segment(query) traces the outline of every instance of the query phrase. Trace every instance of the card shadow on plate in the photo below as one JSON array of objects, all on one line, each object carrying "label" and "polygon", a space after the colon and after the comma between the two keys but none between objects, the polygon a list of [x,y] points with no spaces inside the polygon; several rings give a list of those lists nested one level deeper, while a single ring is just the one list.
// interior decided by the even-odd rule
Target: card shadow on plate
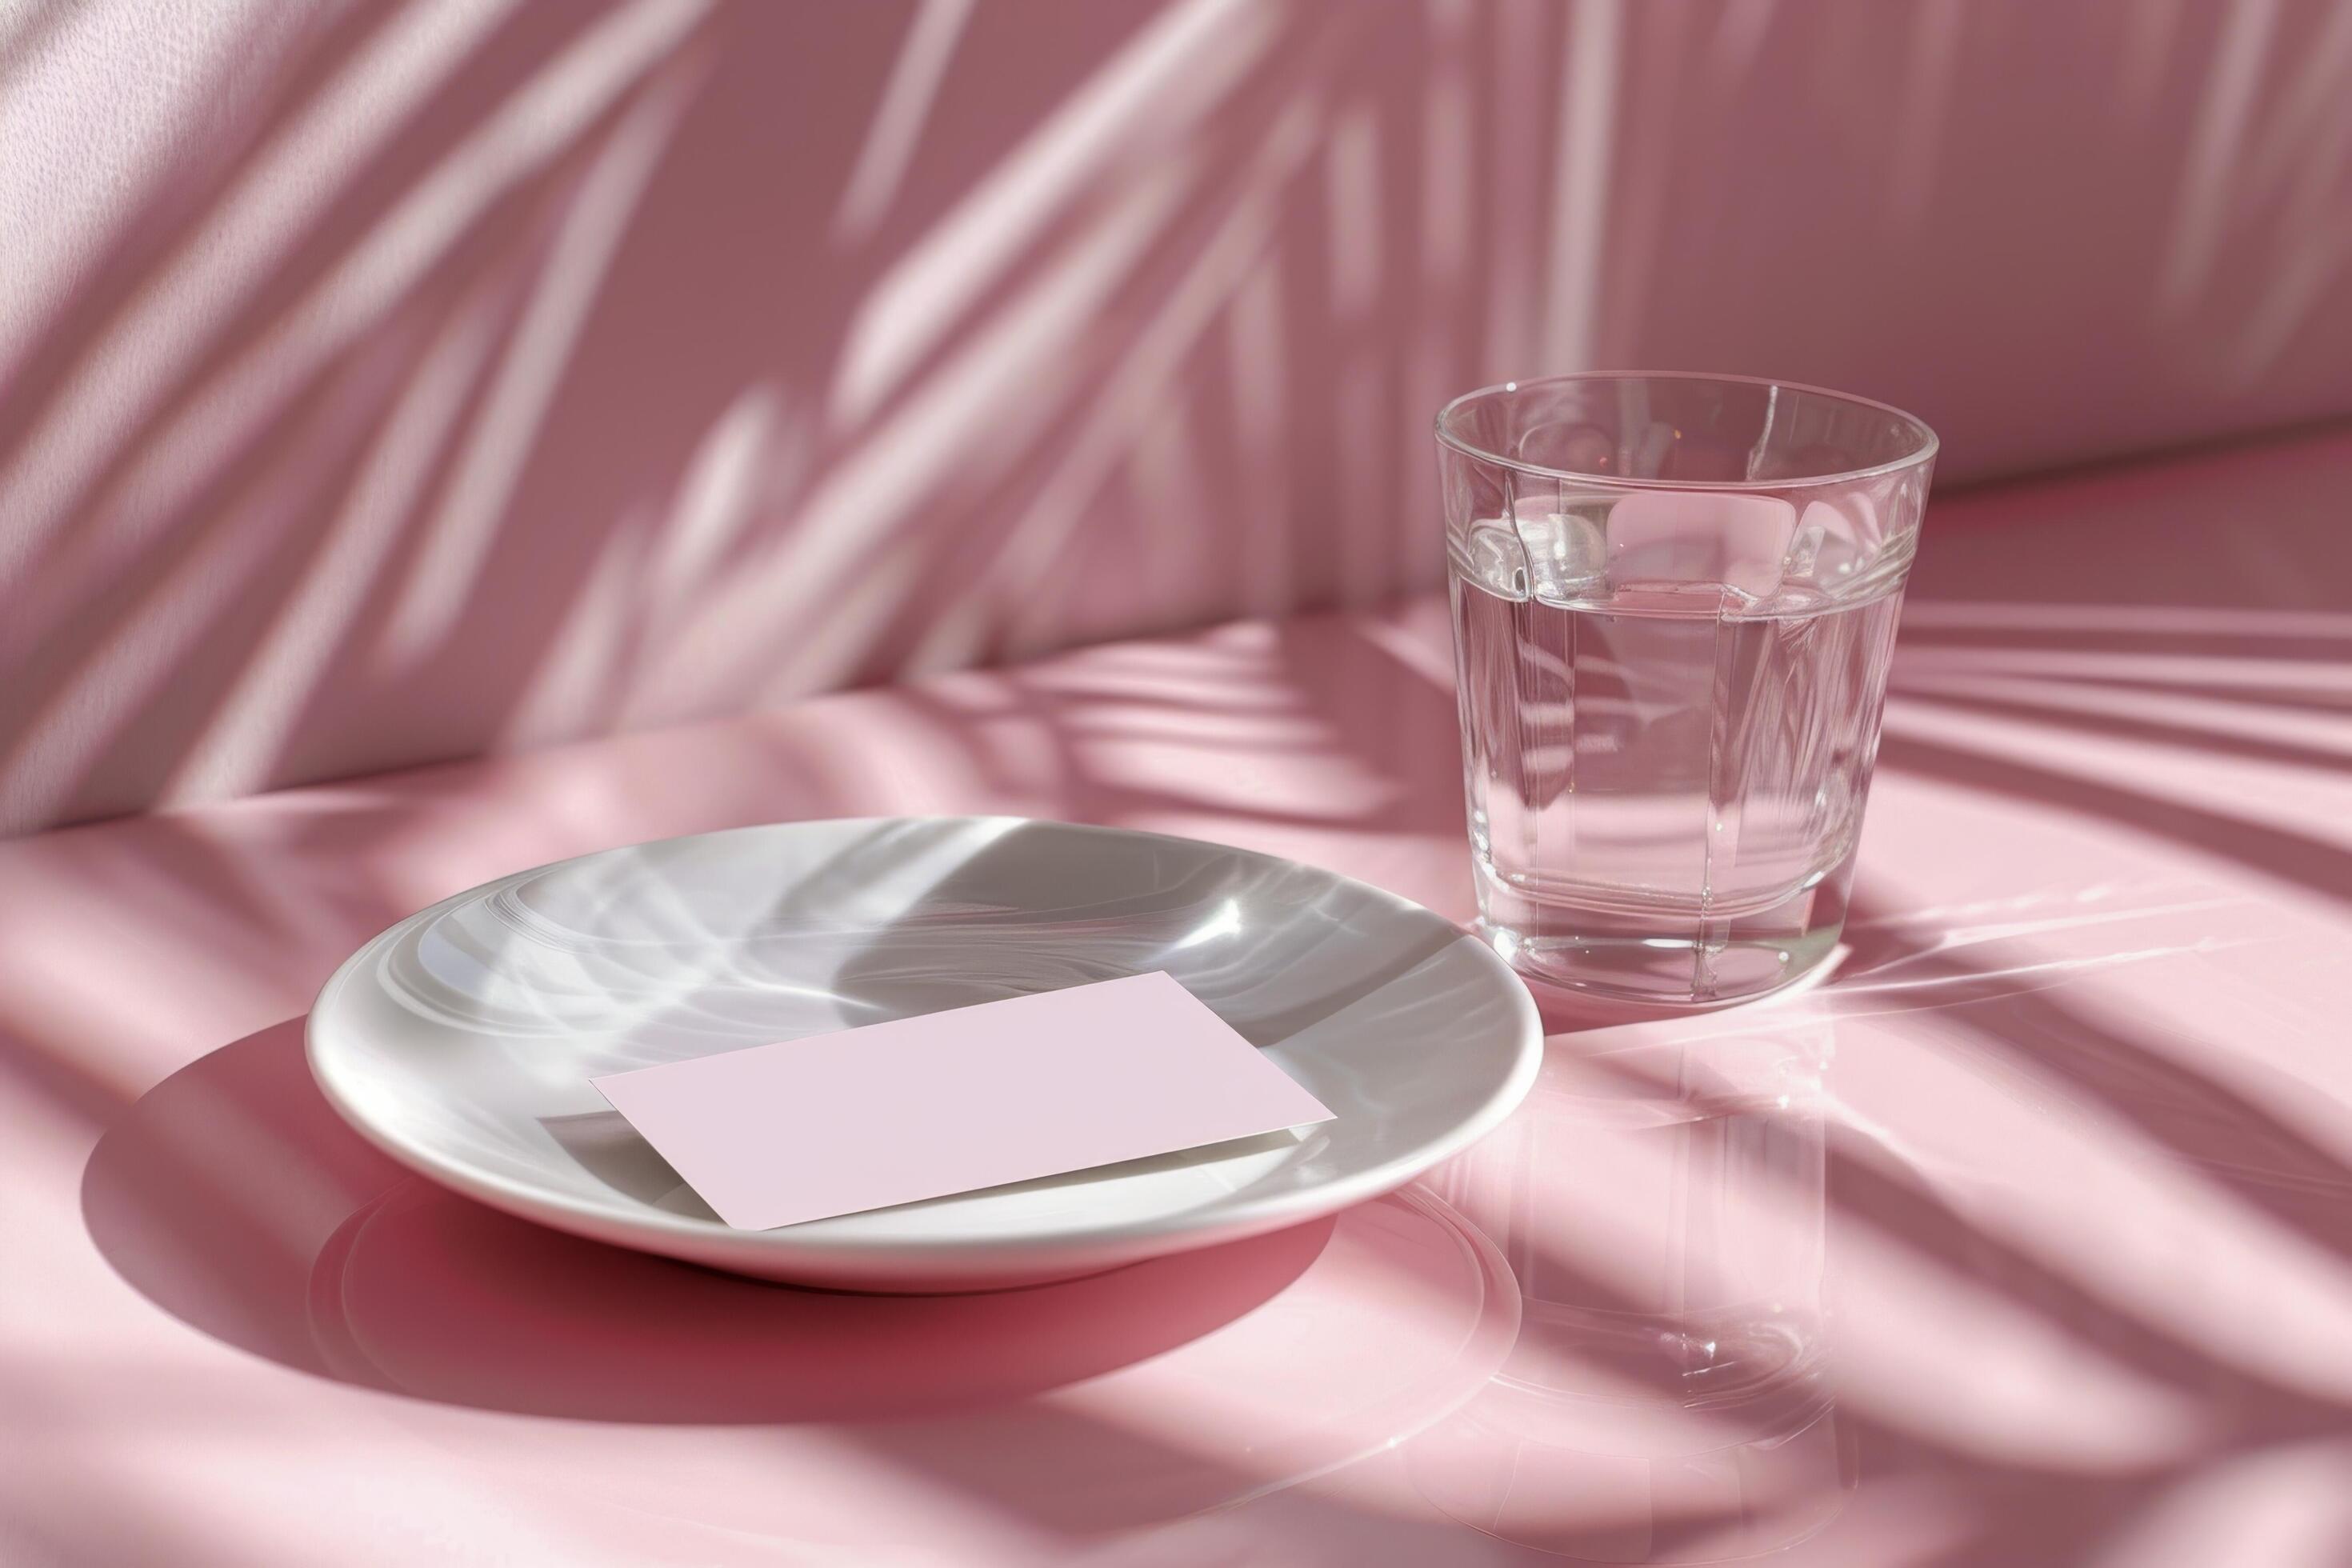
[{"label": "card shadow on plate", "polygon": [[[717,1222],[718,1215],[673,1167],[617,1110],[538,1118],[539,1123],[560,1148],[589,1174],[618,1193],[666,1212]],[[1087,1185],[1110,1173],[1133,1176],[1181,1173],[1256,1156],[1281,1157],[1311,1142],[1312,1129],[1286,1129],[974,1190],[969,1196],[1039,1194]],[[870,1212],[885,1212],[936,1200],[919,1200]]]},{"label": "card shadow on plate", "polygon": [[1044,1392],[1147,1359],[1205,1335],[1278,1295],[1314,1261],[1333,1230],[1330,1220],[1062,1284],[966,1297],[888,1297],[831,1293],[762,1283],[584,1240],[510,1217],[415,1177],[366,1143],[327,1105],[308,1072],[299,1018],[216,1049],[155,1087],[103,1136],[85,1169],[81,1201],[88,1232],[116,1273],[159,1307],[218,1340],[306,1373],[454,1405],[592,1420],[709,1425],[885,1420],[968,1409]]}]

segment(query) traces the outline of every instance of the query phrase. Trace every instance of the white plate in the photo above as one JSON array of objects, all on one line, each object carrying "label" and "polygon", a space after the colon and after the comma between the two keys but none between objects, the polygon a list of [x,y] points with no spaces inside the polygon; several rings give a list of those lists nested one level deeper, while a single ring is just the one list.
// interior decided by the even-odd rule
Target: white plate
[{"label": "white plate", "polygon": [[[372,1142],[422,1173],[491,1205],[579,1235],[756,1277],[838,1288],[898,1291],[990,1289],[1071,1277],[1300,1223],[1394,1188],[1475,1140],[1507,1115],[1531,1086],[1542,1049],[1534,1003],[1496,953],[1419,905],[1312,867],[1203,842],[1013,817],[826,820],[758,826],[615,849],[518,874],[443,901],[373,939],[330,979],[309,1020],[309,1060],[328,1100]],[[590,1086],[590,1076],[1150,970],[1167,970],[1337,1112],[1322,1127],[763,1232],[723,1225]]]}]

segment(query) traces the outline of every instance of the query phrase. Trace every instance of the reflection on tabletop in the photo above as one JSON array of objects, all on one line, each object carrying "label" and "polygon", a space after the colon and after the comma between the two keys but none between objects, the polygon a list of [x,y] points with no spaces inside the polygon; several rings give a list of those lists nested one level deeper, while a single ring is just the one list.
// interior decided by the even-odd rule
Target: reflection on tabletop
[{"label": "reflection on tabletop", "polygon": [[1501,1246],[1522,1290],[1522,1332],[1505,1368],[1480,1395],[1408,1448],[1412,1479],[1445,1513],[1507,1539],[1601,1562],[1698,1561],[1777,1549],[1810,1532],[1835,1512],[1853,1480],[1853,1454],[1838,1431],[1825,1303],[1823,1089],[1833,1032],[1827,1018],[1799,1003],[1766,1008],[1745,1028],[1727,1018],[1601,1030],[1559,1041],[1529,1102],[1504,1131],[1457,1160],[1433,1184]]}]

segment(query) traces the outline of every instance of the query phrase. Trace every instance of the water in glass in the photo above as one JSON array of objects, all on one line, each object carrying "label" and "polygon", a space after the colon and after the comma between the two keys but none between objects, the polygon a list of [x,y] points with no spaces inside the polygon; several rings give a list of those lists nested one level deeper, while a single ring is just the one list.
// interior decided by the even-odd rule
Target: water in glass
[{"label": "water in glass", "polygon": [[1468,811],[1481,910],[1488,937],[1528,978],[1630,999],[1705,1003],[1767,989],[1814,965],[1840,934],[1909,551],[1835,561],[1836,536],[1802,529],[1762,577],[1734,566],[1718,576],[1654,571],[1611,547],[1604,521],[1538,505],[1514,519],[1485,519],[1454,533],[1450,554]]}]

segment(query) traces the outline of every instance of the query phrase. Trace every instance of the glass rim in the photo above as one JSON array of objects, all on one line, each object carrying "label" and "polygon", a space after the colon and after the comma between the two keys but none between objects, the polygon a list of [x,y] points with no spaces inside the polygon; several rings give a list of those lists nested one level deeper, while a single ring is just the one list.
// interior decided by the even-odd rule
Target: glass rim
[{"label": "glass rim", "polygon": [[[1435,436],[1440,445],[1471,458],[1527,474],[1603,487],[1692,492],[1784,491],[1868,479],[1926,465],[1936,458],[1941,443],[1932,428],[1916,416],[1884,402],[1818,385],[1768,377],[1691,371],[1579,371],[1495,384],[1465,393],[1444,403],[1435,416]],[[1539,464],[1492,452],[1449,428],[1456,412],[1479,400],[1568,383],[1687,381],[1801,393],[1891,416],[1907,427],[1916,440],[1914,448],[1901,457],[1865,467],[1774,479],[1675,479],[1595,473]]]}]

